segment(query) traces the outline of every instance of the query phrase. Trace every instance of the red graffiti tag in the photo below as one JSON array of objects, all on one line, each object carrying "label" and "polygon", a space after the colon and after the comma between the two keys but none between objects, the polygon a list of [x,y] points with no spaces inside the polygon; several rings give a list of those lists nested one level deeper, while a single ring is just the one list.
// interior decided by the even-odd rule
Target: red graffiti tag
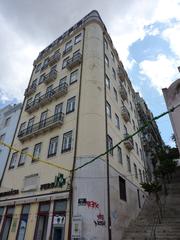
[{"label": "red graffiti tag", "polygon": [[94,208],[92,209],[96,208],[94,209],[99,208],[99,204],[97,202],[93,201],[86,201],[86,204],[88,208]]}]

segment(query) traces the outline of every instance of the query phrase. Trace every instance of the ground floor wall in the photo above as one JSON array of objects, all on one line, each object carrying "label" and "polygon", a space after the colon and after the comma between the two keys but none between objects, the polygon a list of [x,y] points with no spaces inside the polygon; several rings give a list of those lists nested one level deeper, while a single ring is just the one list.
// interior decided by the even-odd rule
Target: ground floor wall
[{"label": "ground floor wall", "polygon": [[[107,190],[107,168],[106,162],[102,159],[97,159],[96,161],[76,171],[73,185],[74,189],[73,204],[72,239],[91,240],[108,240],[108,213]],[[144,202],[146,196],[143,191],[125,176],[121,174],[111,167],[109,168],[110,182],[110,214],[112,238],[114,240],[120,240],[125,229],[133,218],[134,219],[138,214]],[[78,158],[76,162],[76,167],[80,166],[84,163],[92,159],[92,157],[87,156]]]},{"label": "ground floor wall", "polygon": [[54,194],[42,197],[38,197],[38,196],[30,198],[20,199],[13,201],[3,202],[2,200],[0,203],[1,216],[0,217],[0,239],[5,240],[20,240],[24,239],[31,240],[48,240],[53,239],[64,240],[68,239],[69,209],[69,202],[68,198],[70,193],[65,194]]}]

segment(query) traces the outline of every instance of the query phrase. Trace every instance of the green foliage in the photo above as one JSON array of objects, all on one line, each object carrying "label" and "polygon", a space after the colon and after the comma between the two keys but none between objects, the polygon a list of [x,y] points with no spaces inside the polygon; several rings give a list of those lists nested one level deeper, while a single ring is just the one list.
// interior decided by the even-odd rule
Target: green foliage
[{"label": "green foliage", "polygon": [[155,182],[151,182],[153,183],[141,183],[142,188],[147,192],[150,193],[156,193],[160,191],[161,191],[162,187],[159,183]]}]

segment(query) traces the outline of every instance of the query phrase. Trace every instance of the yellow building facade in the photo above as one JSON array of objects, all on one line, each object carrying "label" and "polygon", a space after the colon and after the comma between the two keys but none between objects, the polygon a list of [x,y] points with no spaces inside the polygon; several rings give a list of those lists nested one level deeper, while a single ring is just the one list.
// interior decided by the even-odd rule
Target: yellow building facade
[{"label": "yellow building facade", "polygon": [[144,194],[140,187],[140,182],[144,181],[145,176],[141,140],[139,134],[127,140],[108,154],[101,157],[92,163],[76,171],[73,170],[102,153],[130,134],[136,131],[138,126],[136,106],[134,100],[135,92],[114,47],[111,39],[97,11],[92,11],[41,52],[35,61],[29,84],[26,90],[22,110],[13,143],[14,149],[10,152],[1,184],[0,201],[0,217],[1,222],[0,229],[0,239],[18,240],[25,239],[29,240],[60,239],[117,239],[122,235],[123,230],[138,213],[144,201]]}]

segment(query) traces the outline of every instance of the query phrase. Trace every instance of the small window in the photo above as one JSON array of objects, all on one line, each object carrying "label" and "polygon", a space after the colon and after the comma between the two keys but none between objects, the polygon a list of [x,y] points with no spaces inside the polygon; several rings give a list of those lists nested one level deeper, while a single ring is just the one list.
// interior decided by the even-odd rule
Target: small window
[{"label": "small window", "polygon": [[64,69],[66,67],[67,63],[67,62],[69,59],[69,57],[68,57],[64,59],[62,65],[62,69]]},{"label": "small window", "polygon": [[67,42],[65,46],[65,50],[67,50],[71,48],[72,46],[72,40],[71,40]]},{"label": "small window", "polygon": [[119,189],[120,193],[120,199],[126,201],[127,201],[126,192],[126,184],[125,180],[121,177],[119,175],[119,187],[120,191]]},{"label": "small window", "polygon": [[138,180],[138,175],[137,168],[136,164],[134,162],[134,168],[135,176]]},{"label": "small window", "polygon": [[44,81],[45,73],[40,76],[38,84],[40,84]]},{"label": "small window", "polygon": [[104,39],[104,45],[105,49],[108,49],[108,44],[106,39]]},{"label": "small window", "polygon": [[139,169],[139,175],[141,184],[143,181],[141,169]]},{"label": "small window", "polygon": [[60,103],[55,106],[54,115],[57,115],[62,112],[63,107],[63,103]]},{"label": "small window", "polygon": [[73,71],[70,76],[70,84],[71,84],[77,81],[78,79],[78,70],[74,71]]},{"label": "small window", "polygon": [[67,100],[66,113],[67,114],[72,112],[75,111],[75,96]]},{"label": "small window", "polygon": [[136,152],[139,156],[139,150],[138,145],[139,144],[135,143],[136,147]]},{"label": "small window", "polygon": [[41,67],[41,63],[40,63],[36,66],[35,73],[36,73],[40,71]]},{"label": "small window", "polygon": [[[107,148],[108,150],[112,148],[113,146],[113,140],[112,139],[108,134],[107,139]],[[110,150],[109,152],[113,157],[113,150]]]},{"label": "small window", "polygon": [[59,80],[59,86],[67,82],[67,76],[63,77],[63,78]]},{"label": "small window", "polygon": [[42,112],[40,117],[39,128],[42,128],[46,126],[46,122],[48,111],[47,110],[43,112]]},{"label": "small window", "polygon": [[116,73],[113,67],[112,69],[113,77],[116,81]]},{"label": "small window", "polygon": [[120,128],[120,123],[119,118],[117,114],[115,114],[115,125],[119,130]]},{"label": "small window", "polygon": [[61,149],[62,154],[64,152],[70,151],[72,147],[72,131],[70,131],[68,132],[63,134],[62,151]]},{"label": "small window", "polygon": [[115,59],[113,52],[111,52],[111,57],[114,63]]},{"label": "small window", "polygon": [[133,110],[133,109],[131,101],[130,100],[130,106],[132,112]]},{"label": "small window", "polygon": [[27,127],[26,133],[31,133],[33,129],[33,126],[35,118],[34,116],[33,118],[29,119]]},{"label": "small window", "polygon": [[132,119],[133,127],[134,132],[136,130],[135,125],[134,119],[133,121]]},{"label": "small window", "polygon": [[18,165],[19,166],[24,165],[27,158],[27,155],[26,155],[28,151],[28,148],[23,148],[25,149],[22,149],[19,160]]},{"label": "small window", "polygon": [[42,70],[46,69],[48,66],[49,62],[49,58],[46,58],[44,61],[43,65],[41,69]]},{"label": "small window", "polygon": [[73,58],[76,58],[80,53],[80,49],[76,51],[73,53]]},{"label": "small window", "polygon": [[131,172],[131,168],[130,157],[128,156],[126,156],[127,162],[127,169],[130,173]]},{"label": "small window", "polygon": [[34,146],[33,157],[32,162],[38,161],[38,160],[40,156],[41,151],[41,147],[42,143],[39,143]]},{"label": "small window", "polygon": [[128,134],[127,128],[124,124],[124,131],[125,135]]},{"label": "small window", "polygon": [[111,119],[111,106],[106,100],[106,109],[107,117],[108,115]]},{"label": "small window", "polygon": [[2,141],[2,143],[5,139],[5,134],[2,134],[0,137],[0,141]]},{"label": "small window", "polygon": [[118,162],[121,164],[123,164],[122,155],[122,151],[120,147],[118,145],[117,150],[118,158]]},{"label": "small window", "polygon": [[106,75],[105,79],[107,88],[110,89],[110,80],[107,75]]},{"label": "small window", "polygon": [[114,94],[116,102],[118,102],[118,96],[117,92],[115,88],[113,88],[114,92]]},{"label": "small window", "polygon": [[5,127],[9,125],[11,117],[8,117],[5,121],[4,127],[5,125]]},{"label": "small window", "polygon": [[75,39],[74,44],[76,44],[80,42],[82,38],[82,34],[81,33],[79,34],[76,36],[75,35]]},{"label": "small window", "polygon": [[105,63],[108,68],[109,66],[109,60],[107,56],[105,54]]},{"label": "small window", "polygon": [[51,138],[50,140],[48,153],[48,157],[52,157],[52,156],[56,155],[57,151],[58,141],[58,137],[53,137],[55,138]]},{"label": "small window", "polygon": [[9,169],[13,169],[14,168],[17,161],[18,153],[19,152],[14,152],[12,155],[9,167]]}]

